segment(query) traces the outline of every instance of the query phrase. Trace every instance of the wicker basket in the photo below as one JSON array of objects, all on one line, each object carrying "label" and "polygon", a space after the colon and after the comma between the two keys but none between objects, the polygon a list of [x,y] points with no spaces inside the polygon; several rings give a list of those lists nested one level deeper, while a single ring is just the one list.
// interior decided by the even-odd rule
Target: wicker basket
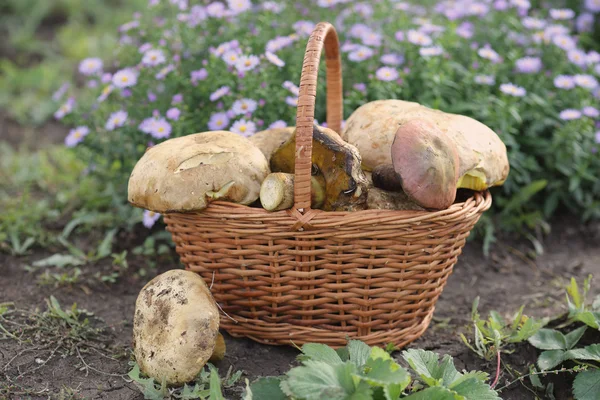
[{"label": "wicker basket", "polygon": [[189,270],[199,272],[210,287],[215,299],[222,309],[221,327],[234,336],[243,336],[268,344],[300,344],[317,341],[336,347],[346,345],[348,338],[360,339],[371,345],[394,344],[401,347],[418,338],[428,327],[437,300],[472,228],[491,203],[490,192],[478,193],[466,201],[437,212],[382,210],[368,210],[353,212],[327,212],[310,209],[310,190],[312,135],[317,77],[321,52],[325,46],[327,73],[327,124],[338,133],[342,117],[342,99],[341,64],[337,34],[329,23],[319,23],[309,39],[303,64],[297,113],[297,133],[295,171],[295,206],[290,210],[273,212],[225,202],[215,202],[199,213],[168,213],[164,218],[182,261]]}]

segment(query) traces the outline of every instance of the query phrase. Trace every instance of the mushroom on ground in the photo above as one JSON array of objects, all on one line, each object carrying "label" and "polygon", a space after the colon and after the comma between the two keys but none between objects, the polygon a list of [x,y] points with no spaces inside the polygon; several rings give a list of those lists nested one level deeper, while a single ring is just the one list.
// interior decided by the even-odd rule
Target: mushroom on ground
[{"label": "mushroom on ground", "polygon": [[[343,141],[337,133],[330,129],[314,125],[313,130],[313,141],[312,154],[313,176],[322,176],[325,183],[325,198],[321,209],[328,211],[351,211],[365,209],[367,197],[367,181],[364,173],[361,169],[361,158],[357,148]],[[295,133],[289,140],[273,153],[270,161],[271,171],[293,173],[295,166]]]},{"label": "mushroom on ground", "polygon": [[135,358],[142,372],[160,382],[164,380],[168,385],[180,385],[194,379],[214,353],[217,358],[222,357],[224,350],[224,341],[216,349],[219,333],[219,310],[204,280],[194,272],[182,270],[171,270],[157,276],[145,285],[140,292],[136,301],[133,330],[133,345]]},{"label": "mushroom on ground", "polygon": [[269,172],[268,163],[262,152],[246,138],[228,131],[215,131],[195,134],[167,140],[147,150],[134,167],[129,180],[128,191],[128,200],[135,206],[158,212],[203,210],[211,200],[223,200],[247,205],[258,199],[261,183]]},{"label": "mushroom on ground", "polygon": [[494,132],[483,124],[471,118],[424,107],[417,103],[398,100],[380,100],[368,103],[358,108],[348,119],[342,136],[347,142],[356,146],[360,151],[365,169],[371,170],[382,164],[392,164],[391,148],[398,128],[409,121],[419,119],[431,122],[452,141],[457,151],[459,160],[457,187],[475,190],[482,190],[489,187],[503,184],[509,174],[509,167],[506,146]]},{"label": "mushroom on ground", "polygon": [[273,153],[276,150],[291,138],[295,129],[294,127],[285,127],[283,128],[277,128],[261,131],[249,137],[249,140],[261,150],[268,162],[270,160]]},{"label": "mushroom on ground", "polygon": [[[291,208],[294,203],[294,175],[286,173],[276,172],[268,175],[262,183],[260,191],[260,200],[263,208],[269,211],[277,211]],[[325,190],[324,192],[325,183],[322,176],[311,176],[311,207],[317,209],[322,207],[325,197]]]}]

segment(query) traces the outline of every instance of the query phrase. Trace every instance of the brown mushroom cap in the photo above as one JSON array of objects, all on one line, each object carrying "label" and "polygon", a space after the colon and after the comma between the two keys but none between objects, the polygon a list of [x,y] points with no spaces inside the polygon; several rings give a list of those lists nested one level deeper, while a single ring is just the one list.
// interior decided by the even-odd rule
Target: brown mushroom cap
[{"label": "brown mushroom cap", "polygon": [[391,149],[391,157],[395,172],[401,177],[403,191],[417,203],[425,208],[438,209],[445,209],[453,203],[456,195],[456,183],[459,177],[459,160],[456,148],[452,140],[432,123],[422,119],[415,119],[405,123],[397,129]]},{"label": "brown mushroom cap", "polygon": [[134,354],[141,371],[160,382],[164,379],[170,385],[179,385],[193,380],[213,354],[219,333],[219,314],[217,305],[203,279],[196,273],[183,270],[171,270],[157,276],[144,286],[136,301],[136,308],[134,316],[133,339]]},{"label": "brown mushroom cap", "polygon": [[128,201],[135,206],[158,212],[203,210],[210,200],[218,199],[247,205],[258,199],[261,183],[269,172],[267,160],[259,149],[245,137],[228,131],[212,131],[185,136],[168,140],[148,149],[135,166],[130,176],[128,188]]}]

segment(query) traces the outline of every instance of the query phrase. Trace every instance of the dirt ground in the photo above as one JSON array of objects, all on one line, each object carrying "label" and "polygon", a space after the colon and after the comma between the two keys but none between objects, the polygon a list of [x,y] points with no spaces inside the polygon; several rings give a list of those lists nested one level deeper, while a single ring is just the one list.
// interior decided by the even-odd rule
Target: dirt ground
[{"label": "dirt ground", "polygon": [[[526,243],[502,239],[487,260],[482,254],[481,243],[471,242],[466,245],[437,305],[434,321],[424,336],[410,346],[452,355],[459,369],[480,369],[494,375],[496,363],[482,361],[459,341],[458,333],[468,328],[471,307],[474,297],[481,296],[480,311],[483,315],[493,308],[506,316],[516,311],[521,304],[526,304],[526,313],[538,317],[552,315],[564,308],[564,284],[572,276],[581,280],[590,273],[600,278],[600,225],[584,226],[569,217],[554,222],[554,232],[544,240],[545,253],[534,261],[525,257]],[[36,399],[57,398],[69,388],[82,399],[142,399],[140,392],[125,376],[129,370],[132,321],[135,299],[142,286],[151,278],[127,274],[115,284],[78,284],[68,287],[55,288],[36,284],[36,273],[25,272],[24,265],[47,256],[47,251],[19,258],[0,253],[0,303],[11,302],[19,309],[45,309],[45,299],[53,294],[65,309],[73,303],[93,313],[108,325],[108,333],[102,343],[103,352],[89,352],[80,358],[77,354],[56,358],[34,371],[49,355],[51,348],[37,350],[30,345],[20,345],[14,340],[0,340],[0,387],[9,399],[31,398]],[[243,378],[283,374],[293,364],[297,352],[294,348],[262,345],[247,339],[233,338],[225,333],[227,352],[225,359],[215,365],[223,372],[230,366],[244,371]],[[536,360],[536,351],[530,346],[524,345],[502,361],[522,372],[526,365]],[[517,383],[501,393],[503,399],[535,399],[531,389]],[[563,376],[555,381],[557,399],[568,399],[569,379]],[[170,261],[162,264],[153,274],[182,266],[173,254]],[[228,393],[231,399],[239,398],[240,386]],[[510,378],[504,373],[499,386]],[[132,260],[130,270],[135,270],[135,263],[142,260]],[[600,285],[593,285],[597,293]],[[97,268],[106,268],[100,263]]]}]

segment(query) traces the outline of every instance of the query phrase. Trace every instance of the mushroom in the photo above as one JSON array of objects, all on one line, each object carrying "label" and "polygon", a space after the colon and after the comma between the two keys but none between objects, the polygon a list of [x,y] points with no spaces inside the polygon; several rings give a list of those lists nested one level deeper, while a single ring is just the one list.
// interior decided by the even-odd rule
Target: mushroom
[{"label": "mushroom", "polygon": [[219,338],[219,310],[204,280],[196,273],[184,270],[171,270],[155,277],[142,288],[136,300],[133,330],[133,345],[135,358],[142,372],[160,382],[164,381],[169,385],[180,385],[194,379],[202,369],[211,356],[215,355],[214,359],[222,358],[224,353],[224,341]]},{"label": "mushroom", "polygon": [[[260,194],[260,200],[262,207],[269,211],[274,211],[288,209],[292,207],[294,203],[294,174],[276,172],[268,175],[261,185]],[[323,206],[325,198],[325,193],[324,189],[325,183],[322,176],[311,176],[311,207],[317,209]]]},{"label": "mushroom", "polygon": [[128,200],[132,205],[157,212],[184,211],[203,210],[211,200],[223,200],[247,205],[258,199],[261,183],[269,172],[268,163],[262,152],[246,138],[228,131],[212,131],[185,136],[168,140],[148,149],[135,166],[130,176],[128,188]]},{"label": "mushroom", "polygon": [[453,141],[449,140],[448,136],[427,120],[415,119],[405,123],[398,128],[391,148],[392,168],[388,165],[381,165],[375,168],[373,172],[374,185],[385,189],[403,191],[414,201],[425,208],[442,209],[449,207],[455,201],[459,161],[457,151]]},{"label": "mushroom", "polygon": [[[325,198],[321,209],[328,211],[351,211],[365,209],[367,197],[367,181],[364,173],[361,169],[361,158],[357,148],[343,141],[334,130],[314,125],[313,130],[313,143],[312,154],[313,176],[322,176],[325,183]],[[273,153],[270,161],[271,171],[293,173],[295,166],[295,133],[289,140]]]},{"label": "mushroom", "polygon": [[277,128],[261,131],[249,137],[249,140],[261,150],[268,162],[270,160],[273,152],[290,139],[294,133],[295,127],[285,127],[283,128]]},{"label": "mushroom", "polygon": [[392,154],[391,149],[396,133],[401,126],[411,120],[420,119],[428,121],[438,129],[447,135],[447,139],[453,142],[459,158],[457,187],[475,190],[480,190],[503,184],[509,174],[509,165],[505,145],[493,131],[483,124],[471,118],[424,107],[417,103],[398,100],[380,100],[367,103],[360,107],[348,118],[346,127],[342,134],[343,139],[357,147],[361,153],[364,169],[371,170],[380,165],[392,164]]}]

